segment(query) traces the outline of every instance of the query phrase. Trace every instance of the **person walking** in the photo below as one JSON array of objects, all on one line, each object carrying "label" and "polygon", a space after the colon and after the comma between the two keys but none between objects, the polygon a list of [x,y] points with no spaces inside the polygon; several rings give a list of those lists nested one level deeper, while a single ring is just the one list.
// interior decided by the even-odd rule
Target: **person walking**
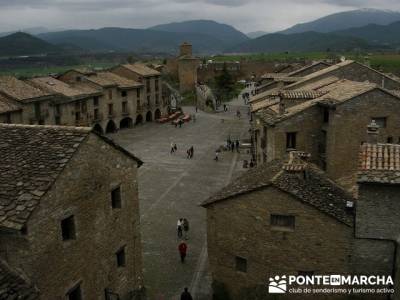
[{"label": "person walking", "polygon": [[240,151],[239,149],[240,147],[240,143],[238,139],[237,139],[235,143],[236,150],[239,154]]},{"label": "person walking", "polygon": [[183,241],[179,244],[178,248],[182,264],[183,263],[185,262],[185,260],[187,253],[187,248],[188,248],[186,243]]},{"label": "person walking", "polygon": [[188,291],[188,288],[186,287],[185,286],[184,291],[181,295],[181,296],[180,300],[193,300],[193,299],[191,295]]},{"label": "person walking", "polygon": [[177,227],[177,234],[178,238],[182,238],[182,233],[183,227],[182,229],[183,224],[183,220],[181,217],[179,220],[178,218]]},{"label": "person walking", "polygon": [[177,150],[177,146],[176,143],[174,143],[173,148],[174,148],[174,152],[178,151]]},{"label": "person walking", "polygon": [[173,154],[175,151],[174,143],[172,141],[171,143],[171,147],[170,154]]},{"label": "person walking", "polygon": [[182,119],[180,119],[179,122],[179,127],[181,128],[183,123]]},{"label": "person walking", "polygon": [[194,155],[194,148],[192,145],[189,150],[190,157],[188,158],[192,159]]},{"label": "person walking", "polygon": [[190,150],[191,152],[190,147],[189,150],[188,148],[186,152],[187,154],[187,159],[190,159],[191,158],[191,154]]},{"label": "person walking", "polygon": [[214,160],[217,161],[219,160],[219,152],[218,149],[215,153],[215,157]]},{"label": "person walking", "polygon": [[183,226],[184,236],[185,240],[189,240],[188,239],[189,223],[187,219],[185,218],[183,218]]}]

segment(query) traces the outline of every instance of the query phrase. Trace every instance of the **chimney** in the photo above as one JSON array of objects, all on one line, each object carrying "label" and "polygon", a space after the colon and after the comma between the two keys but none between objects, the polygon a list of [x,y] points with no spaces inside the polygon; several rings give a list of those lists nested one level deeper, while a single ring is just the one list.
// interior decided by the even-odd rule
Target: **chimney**
[{"label": "chimney", "polygon": [[367,143],[373,144],[377,144],[378,143],[379,127],[375,121],[376,120],[372,120],[370,124],[367,127],[367,133],[368,137],[367,139]]}]

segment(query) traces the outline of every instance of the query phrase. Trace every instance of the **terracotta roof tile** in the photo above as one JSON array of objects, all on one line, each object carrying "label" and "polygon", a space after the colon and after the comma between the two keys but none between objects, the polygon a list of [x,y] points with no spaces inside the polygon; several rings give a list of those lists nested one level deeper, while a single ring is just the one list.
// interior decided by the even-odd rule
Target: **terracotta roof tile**
[{"label": "terracotta roof tile", "polygon": [[137,63],[133,64],[127,64],[121,65],[124,67],[140,75],[145,77],[152,76],[157,76],[161,75],[161,73],[153,69],[148,67],[144,64],[140,63]]},{"label": "terracotta roof tile", "polygon": [[371,144],[365,143],[360,147],[359,160],[359,175],[358,182],[368,182],[389,183],[400,184],[400,145],[394,144]]},{"label": "terracotta roof tile", "polygon": [[22,108],[17,102],[12,100],[5,96],[0,94],[0,114],[8,113],[21,110]]},{"label": "terracotta roof tile", "polygon": [[10,76],[0,76],[0,93],[6,94],[8,96],[18,101],[25,101],[37,98],[46,97],[53,95],[52,93],[44,91],[29,84],[23,81]]},{"label": "terracotta roof tile", "polygon": [[142,85],[141,83],[119,76],[116,74],[109,72],[99,72],[86,77],[88,80],[93,82],[101,86],[107,87],[108,86],[117,86],[123,89],[125,89],[141,87]]}]

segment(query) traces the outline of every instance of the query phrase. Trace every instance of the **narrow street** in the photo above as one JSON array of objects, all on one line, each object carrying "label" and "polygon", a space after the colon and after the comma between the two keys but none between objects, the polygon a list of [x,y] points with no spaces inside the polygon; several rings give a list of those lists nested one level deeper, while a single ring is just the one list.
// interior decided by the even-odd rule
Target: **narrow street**
[{"label": "narrow street", "polygon": [[[241,99],[229,103],[229,111],[225,113],[208,114],[200,111],[196,114],[196,120],[177,128],[169,124],[149,123],[111,135],[114,140],[142,159],[144,164],[139,171],[139,188],[142,234],[145,284],[148,289],[149,299],[178,299],[183,287],[188,287],[195,299],[209,299],[211,280],[208,272],[206,240],[206,211],[199,204],[225,185],[242,171],[243,159],[248,159],[247,151],[235,152],[222,152],[218,162],[214,161],[215,151],[219,146],[226,144],[226,140],[230,136],[232,140],[248,137],[249,124],[247,114],[247,108]],[[187,259],[184,264],[180,263],[176,225],[178,218],[187,218],[190,224]],[[195,147],[193,159],[186,159],[186,150],[191,146]],[[170,142],[177,143],[178,153],[170,154]],[[194,107],[184,107],[185,112],[194,114]],[[236,109],[241,109],[242,119],[236,118]]]}]

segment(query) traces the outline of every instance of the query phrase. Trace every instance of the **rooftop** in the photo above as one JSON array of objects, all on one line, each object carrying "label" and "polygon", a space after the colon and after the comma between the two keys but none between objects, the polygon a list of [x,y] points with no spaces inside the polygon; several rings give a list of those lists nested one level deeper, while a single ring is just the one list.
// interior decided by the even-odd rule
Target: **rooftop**
[{"label": "rooftop", "polygon": [[400,145],[394,144],[373,144],[365,143],[360,147],[359,160],[360,165],[359,166],[358,182],[370,182],[392,184],[400,184]]},{"label": "rooftop", "polygon": [[122,89],[127,89],[141,87],[142,85],[141,83],[122,77],[110,72],[100,72],[92,74],[86,78],[89,80],[99,85],[104,87],[113,86],[117,86]]},{"label": "rooftop", "polygon": [[52,95],[52,93],[44,91],[29,84],[23,81],[11,76],[0,76],[0,93],[4,94],[18,101],[28,101],[37,98],[47,97]]},{"label": "rooftop", "polygon": [[[345,224],[349,226],[353,226],[353,215],[347,211],[346,206],[348,202],[354,201],[353,197],[326,176],[324,172],[320,170],[314,165],[303,161],[300,164],[299,159],[295,159],[286,163],[279,161],[274,161],[266,165],[251,169],[210,198],[205,201],[201,206],[207,206],[214,203],[232,198],[236,196],[252,192],[269,186],[273,186],[292,195],[295,199],[313,207]],[[306,173],[306,176],[299,176],[299,171],[302,174]]]},{"label": "rooftop", "polygon": [[308,65],[307,65],[288,74],[288,76],[296,76],[298,74],[308,70],[315,67],[315,66],[322,65],[326,67],[332,66],[330,64],[323,61],[318,61]]},{"label": "rooftop", "polygon": [[4,261],[0,259],[0,300],[8,300],[12,299],[25,300],[34,300],[39,299],[39,292],[29,281],[24,274],[18,272],[14,270]]},{"label": "rooftop", "polygon": [[22,108],[19,104],[5,96],[0,94],[0,114],[8,113],[21,110]]},{"label": "rooftop", "polygon": [[121,65],[129,70],[136,73],[144,77],[157,76],[161,75],[161,73],[149,67],[144,64],[140,63],[137,63],[133,64],[127,64]]},{"label": "rooftop", "polygon": [[[89,127],[75,127],[28,125],[0,124],[0,167],[0,227],[16,230],[21,230],[42,197],[50,188],[80,146],[92,131]],[[105,141],[137,161],[140,166],[142,162],[131,154],[104,136],[99,136]]]}]

